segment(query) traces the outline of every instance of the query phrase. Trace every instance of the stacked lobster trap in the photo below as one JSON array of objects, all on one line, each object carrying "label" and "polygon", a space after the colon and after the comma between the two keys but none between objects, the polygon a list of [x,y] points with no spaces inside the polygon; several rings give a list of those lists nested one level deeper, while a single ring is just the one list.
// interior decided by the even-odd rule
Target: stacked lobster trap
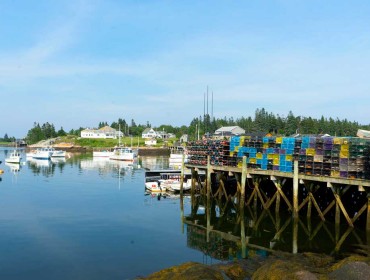
[{"label": "stacked lobster trap", "polygon": [[190,164],[201,165],[207,165],[207,156],[210,156],[212,165],[229,166],[237,166],[241,167],[243,157],[246,156],[246,163],[248,168],[286,172],[293,172],[293,161],[297,159],[299,168],[299,173],[308,175],[336,177],[354,179],[370,179],[370,140],[361,138],[351,137],[320,137],[316,136],[290,137],[271,137],[249,136],[234,136],[227,140],[208,140],[196,141],[188,143],[187,150]]}]

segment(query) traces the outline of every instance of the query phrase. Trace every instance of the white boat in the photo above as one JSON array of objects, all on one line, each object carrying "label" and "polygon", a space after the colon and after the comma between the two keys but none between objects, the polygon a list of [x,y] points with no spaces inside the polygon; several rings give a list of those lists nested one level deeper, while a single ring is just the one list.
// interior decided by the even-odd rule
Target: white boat
[{"label": "white boat", "polygon": [[53,153],[52,151],[51,157],[65,157],[66,155],[66,151],[62,150],[56,150],[53,148],[52,147]]},{"label": "white boat", "polygon": [[36,151],[37,150],[31,150],[30,152],[26,153],[26,158],[28,159],[32,159]]},{"label": "white boat", "polygon": [[51,157],[51,156],[55,150],[53,148],[47,147],[45,148],[40,148],[33,152],[32,158],[37,159],[50,159]]},{"label": "white boat", "polygon": [[[174,192],[180,192],[181,183],[180,180],[174,179],[169,179],[165,180],[160,180],[160,186],[166,188],[166,190]],[[183,182],[183,191],[187,191],[191,189],[191,179],[189,179],[185,182]]]},{"label": "white boat", "polygon": [[145,187],[148,191],[155,192],[161,192],[166,191],[166,190],[165,186],[163,186],[159,184],[157,183],[159,182],[145,182]]},{"label": "white boat", "polygon": [[17,163],[19,164],[21,160],[21,156],[19,152],[15,149],[10,155],[9,157],[5,159],[5,162],[8,163]]},{"label": "white boat", "polygon": [[93,157],[101,157],[108,158],[113,155],[113,152],[109,150],[104,150],[100,151],[93,151]]},{"label": "white boat", "polygon": [[113,152],[113,155],[110,156],[109,159],[114,160],[128,161],[132,161],[135,159],[136,155],[136,154],[132,148],[128,147],[116,147]]}]

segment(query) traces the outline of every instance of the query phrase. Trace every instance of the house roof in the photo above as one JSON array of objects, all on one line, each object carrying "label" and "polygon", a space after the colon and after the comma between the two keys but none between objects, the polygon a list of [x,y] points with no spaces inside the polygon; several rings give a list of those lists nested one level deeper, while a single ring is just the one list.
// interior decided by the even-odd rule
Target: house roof
[{"label": "house roof", "polygon": [[141,133],[143,134],[148,133],[151,129],[152,128],[147,128]]},{"label": "house roof", "polygon": [[100,127],[99,131],[106,132],[113,132],[117,131],[113,128],[109,126],[105,126],[101,128]]},{"label": "house roof", "polygon": [[215,132],[218,133],[227,132],[231,132],[235,129],[237,128],[241,129],[243,129],[238,126],[224,126],[226,127],[222,127],[216,130]]}]

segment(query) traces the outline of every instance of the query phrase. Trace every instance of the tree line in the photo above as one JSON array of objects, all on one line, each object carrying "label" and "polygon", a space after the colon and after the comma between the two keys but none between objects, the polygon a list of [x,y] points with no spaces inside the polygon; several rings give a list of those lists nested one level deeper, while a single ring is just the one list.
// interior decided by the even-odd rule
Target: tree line
[{"label": "tree line", "polygon": [[[211,134],[220,127],[227,126],[239,126],[245,130],[247,134],[271,132],[278,135],[287,136],[297,134],[329,134],[333,136],[355,136],[358,129],[370,130],[370,125],[362,125],[357,122],[351,122],[346,119],[342,120],[322,117],[317,119],[311,117],[295,116],[292,111],[288,112],[287,116],[276,115],[262,108],[256,110],[254,116],[243,117],[235,119],[233,118],[211,118],[208,114],[194,118],[188,126],[175,127],[170,125],[161,125],[157,127],[153,127],[154,130],[175,134],[178,138],[184,134],[188,134],[190,139],[194,139],[207,133]],[[54,125],[47,122],[42,125],[35,122],[33,128],[28,131],[26,139],[27,143],[31,144],[45,139],[63,136],[67,134],[79,136],[81,132],[84,128],[71,129],[68,133],[64,131],[62,127],[56,132]],[[145,129],[151,127],[151,123],[141,124],[137,124],[133,119],[129,122],[122,118],[117,119],[119,120],[109,123],[105,121],[98,122],[97,128],[101,128],[105,126],[109,126],[121,131],[126,136],[131,136],[136,137],[140,136]]]},{"label": "tree line", "polygon": [[370,125],[362,125],[355,121],[351,122],[346,119],[342,120],[338,118],[334,119],[330,117],[326,118],[323,116],[317,119],[316,118],[300,116],[295,116],[292,111],[289,111],[286,117],[274,114],[265,110],[264,108],[256,110],[253,119],[251,116],[247,117],[242,117],[234,120],[233,118],[214,119],[212,120],[207,114],[203,118],[194,119],[191,124],[192,128],[198,123],[202,128],[202,133],[207,132],[213,132],[217,129],[223,126],[239,126],[245,130],[247,134],[251,134],[259,132],[267,133],[268,132],[272,132],[279,135],[286,136],[297,134],[328,134],[334,136],[355,136],[358,129],[370,130]]}]

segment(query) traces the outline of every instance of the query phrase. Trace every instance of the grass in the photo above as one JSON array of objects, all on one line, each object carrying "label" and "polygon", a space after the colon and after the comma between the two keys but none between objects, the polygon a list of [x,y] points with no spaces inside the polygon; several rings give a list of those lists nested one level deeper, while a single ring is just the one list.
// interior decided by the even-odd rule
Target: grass
[{"label": "grass", "polygon": [[0,142],[0,146],[7,146],[13,144],[12,142]]}]

